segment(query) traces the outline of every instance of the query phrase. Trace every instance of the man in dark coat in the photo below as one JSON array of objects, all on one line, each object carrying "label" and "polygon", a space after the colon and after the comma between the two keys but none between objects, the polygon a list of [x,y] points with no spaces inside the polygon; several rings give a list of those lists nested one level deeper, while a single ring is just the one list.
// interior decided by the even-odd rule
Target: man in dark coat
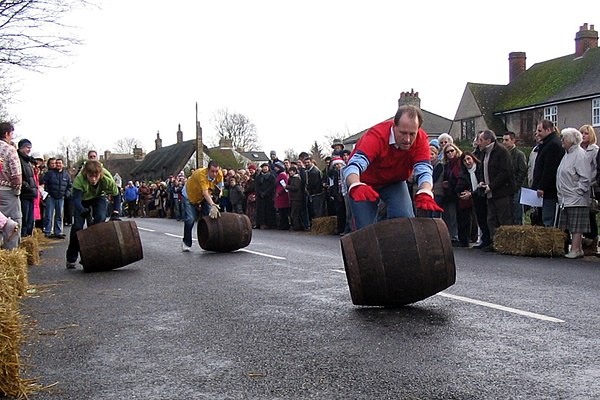
[{"label": "man in dark coat", "polygon": [[535,162],[533,174],[532,189],[537,190],[537,195],[543,199],[542,212],[542,220],[545,226],[554,226],[556,211],[558,200],[556,182],[556,176],[558,168],[564,154],[560,139],[553,122],[548,120],[543,120],[537,125],[536,132],[536,137],[538,140],[538,153]]},{"label": "man in dark coat", "polygon": [[[46,207],[47,217],[45,217],[46,226],[44,228],[46,237],[63,238],[67,235],[62,234],[62,221],[64,206],[64,199],[71,196],[72,185],[72,181],[70,176],[64,168],[62,159],[56,158],[55,168],[50,170],[43,176],[41,184],[44,186],[45,190],[48,194],[45,199],[46,203]],[[54,225],[54,233],[51,232]]]},{"label": "man in dark coat", "polygon": [[[511,157],[510,153],[506,147],[501,144],[496,142],[496,136],[494,132],[490,130],[484,130],[478,137],[478,146],[485,150],[483,160],[484,184],[481,186],[484,188],[487,200],[487,222],[491,240],[493,244],[495,231],[499,226],[506,225],[512,225],[513,221],[512,204],[512,197],[515,191],[515,180]],[[492,250],[491,246],[483,250]]]},{"label": "man in dark coat", "polygon": [[22,178],[22,184],[20,198],[22,213],[22,223],[21,236],[23,237],[32,235],[34,226],[34,200],[38,195],[38,188],[35,180],[33,167],[31,163],[36,161],[29,156],[32,148],[32,143],[27,139],[21,139],[18,143],[18,154],[21,162]]}]

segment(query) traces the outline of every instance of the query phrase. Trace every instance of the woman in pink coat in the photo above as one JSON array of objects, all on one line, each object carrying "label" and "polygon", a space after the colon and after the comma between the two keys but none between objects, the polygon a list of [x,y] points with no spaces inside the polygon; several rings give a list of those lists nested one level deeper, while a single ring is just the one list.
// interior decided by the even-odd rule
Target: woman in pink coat
[{"label": "woman in pink coat", "polygon": [[277,211],[278,217],[278,228],[281,230],[290,230],[290,209],[291,205],[289,195],[286,189],[289,177],[285,169],[284,165],[280,160],[274,163],[274,169],[277,174],[275,188],[275,192],[274,205]]}]

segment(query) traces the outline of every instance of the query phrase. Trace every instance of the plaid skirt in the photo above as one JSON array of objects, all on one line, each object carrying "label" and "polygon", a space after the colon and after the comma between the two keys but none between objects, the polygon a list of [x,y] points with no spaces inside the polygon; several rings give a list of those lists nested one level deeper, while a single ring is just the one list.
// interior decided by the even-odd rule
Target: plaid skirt
[{"label": "plaid skirt", "polygon": [[582,206],[584,207],[563,207],[560,211],[558,227],[562,230],[567,230],[571,233],[583,233],[590,232],[590,222],[589,207]]}]

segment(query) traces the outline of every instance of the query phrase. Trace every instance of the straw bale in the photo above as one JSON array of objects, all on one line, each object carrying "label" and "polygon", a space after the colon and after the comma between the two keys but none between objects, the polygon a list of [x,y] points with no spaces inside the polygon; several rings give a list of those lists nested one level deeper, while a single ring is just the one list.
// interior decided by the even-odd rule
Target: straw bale
[{"label": "straw bale", "polygon": [[0,264],[3,268],[0,270],[3,276],[2,282],[0,284],[0,298],[5,295],[7,290],[14,290],[15,296],[21,296],[25,295],[28,284],[28,269],[26,251],[23,249],[14,249],[12,250],[0,250]]},{"label": "straw bale", "polygon": [[27,265],[40,265],[40,248],[38,243],[38,239],[32,236],[22,238],[19,247],[26,251],[27,259]]},{"label": "straw bale", "polygon": [[313,218],[311,226],[311,234],[323,235],[332,234],[336,234],[337,230],[337,220],[335,216],[326,216],[328,217]]},{"label": "straw bale", "polygon": [[159,210],[155,209],[153,210],[149,210],[148,213],[148,217],[153,218],[159,218]]},{"label": "straw bale", "polygon": [[514,255],[537,256],[551,257],[562,256],[565,254],[565,248],[566,234],[558,228],[526,225],[513,225],[509,226],[502,226],[497,229],[494,238],[494,247],[496,251],[506,254]]}]

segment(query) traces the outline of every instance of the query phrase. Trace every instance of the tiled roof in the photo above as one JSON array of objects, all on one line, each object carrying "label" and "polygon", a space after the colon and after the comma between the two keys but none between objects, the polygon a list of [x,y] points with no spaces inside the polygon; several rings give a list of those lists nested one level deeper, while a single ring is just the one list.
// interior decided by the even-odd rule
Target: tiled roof
[{"label": "tiled roof", "polygon": [[573,54],[535,64],[524,72],[513,82],[508,85],[505,94],[496,106],[495,112],[505,112],[533,106],[538,107],[547,104],[576,99],[600,94],[600,48],[596,47],[587,50],[582,57],[577,57]]}]

